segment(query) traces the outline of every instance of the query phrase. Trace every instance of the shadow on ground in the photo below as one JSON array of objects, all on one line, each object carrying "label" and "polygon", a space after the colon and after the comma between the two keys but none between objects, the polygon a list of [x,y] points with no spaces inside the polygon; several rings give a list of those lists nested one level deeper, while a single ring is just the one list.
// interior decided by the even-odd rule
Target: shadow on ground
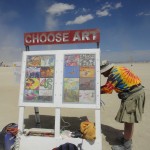
[{"label": "shadow on ground", "polygon": [[[75,131],[80,129],[80,124],[81,122],[86,120],[87,119],[86,116],[80,117],[81,118],[75,117],[63,117],[62,115],[61,120],[61,126],[60,124],[61,129],[66,130]],[[54,129],[55,127],[55,116],[41,115],[40,116],[40,126],[41,128],[50,129]],[[36,125],[35,116],[36,115],[29,115],[29,118],[28,118],[24,120],[25,127],[26,129],[39,127],[37,123]]]},{"label": "shadow on ground", "polygon": [[116,138],[119,137],[121,137],[123,134],[123,130],[119,130],[114,128],[107,125],[102,124],[101,126],[102,134],[107,138],[105,138],[107,142],[111,145],[114,145],[119,144],[119,140],[118,142]]}]

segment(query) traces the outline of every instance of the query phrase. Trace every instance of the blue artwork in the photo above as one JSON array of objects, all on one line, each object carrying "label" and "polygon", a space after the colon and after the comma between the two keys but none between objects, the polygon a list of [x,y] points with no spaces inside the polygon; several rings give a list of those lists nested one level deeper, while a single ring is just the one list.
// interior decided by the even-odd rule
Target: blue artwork
[{"label": "blue artwork", "polygon": [[79,78],[79,66],[66,66],[64,69],[64,78]]}]

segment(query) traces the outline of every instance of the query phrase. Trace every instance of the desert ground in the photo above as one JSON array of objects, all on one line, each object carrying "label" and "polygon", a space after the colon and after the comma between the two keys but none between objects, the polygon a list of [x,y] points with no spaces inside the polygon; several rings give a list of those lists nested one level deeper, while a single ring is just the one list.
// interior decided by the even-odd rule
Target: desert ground
[{"label": "desert ground", "polygon": [[[0,124],[0,130],[6,125],[13,122],[18,124],[19,109],[18,104],[20,85],[18,81],[19,77],[14,73],[15,67],[0,67]],[[145,111],[143,115],[143,118],[141,122],[135,125],[133,139],[133,150],[149,150],[150,134],[150,100],[149,102],[150,96],[150,63],[132,63],[132,66],[129,62],[125,64],[116,64],[119,65],[123,65],[129,68],[134,72],[141,78],[143,86],[145,87],[146,97]],[[106,103],[101,108],[101,126],[102,146],[102,150],[111,150],[111,145],[117,144],[116,137],[122,134],[123,124],[117,123],[114,119],[119,108],[120,101],[114,91],[113,94],[101,95],[101,99]],[[70,121],[71,126],[75,125],[71,121],[71,117],[75,122],[79,118],[83,116],[87,116],[90,121],[94,122],[94,112],[92,109],[88,110],[78,109],[63,109],[61,113],[65,121]],[[41,124],[42,128],[48,128],[49,126],[53,126],[54,117],[55,113],[53,108],[40,108]],[[25,109],[25,113],[24,117],[25,127],[29,128],[31,127],[35,127],[34,108],[30,107]],[[101,77],[101,84],[103,85],[106,80],[104,77]]]}]

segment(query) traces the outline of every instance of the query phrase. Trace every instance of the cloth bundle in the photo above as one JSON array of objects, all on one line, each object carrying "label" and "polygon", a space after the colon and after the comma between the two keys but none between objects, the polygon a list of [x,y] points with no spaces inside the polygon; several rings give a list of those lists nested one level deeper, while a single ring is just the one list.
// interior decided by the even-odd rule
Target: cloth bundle
[{"label": "cloth bundle", "polygon": [[94,140],[96,138],[95,133],[95,127],[94,123],[87,121],[83,121],[85,122],[81,122],[80,126],[80,130],[83,135],[83,138],[89,140]]}]

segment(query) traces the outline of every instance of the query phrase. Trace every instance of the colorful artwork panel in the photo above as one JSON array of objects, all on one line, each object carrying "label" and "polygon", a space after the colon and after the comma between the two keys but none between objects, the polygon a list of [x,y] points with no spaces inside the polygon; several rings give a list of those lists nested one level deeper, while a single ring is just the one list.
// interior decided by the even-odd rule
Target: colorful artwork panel
[{"label": "colorful artwork panel", "polygon": [[54,67],[41,67],[40,72],[41,78],[50,78],[54,77]]},{"label": "colorful artwork panel", "polygon": [[37,101],[38,100],[39,92],[38,90],[25,90],[25,95],[24,93],[25,97],[25,100],[29,102],[32,101]]},{"label": "colorful artwork panel", "polygon": [[34,90],[38,90],[39,88],[40,83],[40,79],[38,78],[26,78],[25,85],[25,89]]},{"label": "colorful artwork panel", "polygon": [[53,100],[53,90],[39,90],[39,102],[52,102]]},{"label": "colorful artwork panel", "polygon": [[26,78],[40,78],[40,68],[34,67],[28,67],[26,70]]},{"label": "colorful artwork panel", "polygon": [[48,90],[53,90],[53,86],[54,82],[53,83],[53,78],[40,78],[40,85],[39,89],[43,90],[50,89]]},{"label": "colorful artwork panel", "polygon": [[64,97],[63,102],[73,102],[71,103],[75,102],[79,102],[79,90],[73,90],[66,88],[68,89],[64,89]]},{"label": "colorful artwork panel", "polygon": [[95,103],[95,91],[93,90],[80,90],[79,93],[79,102],[82,103],[92,103],[90,104]]},{"label": "colorful artwork panel", "polygon": [[52,96],[53,95],[53,91],[51,90],[39,90],[39,96]]},{"label": "colorful artwork panel", "polygon": [[[64,71],[64,101],[67,102],[72,102],[72,101],[80,103],[94,103],[95,101],[95,96],[92,95],[95,94],[95,62],[95,54],[72,54],[70,55],[65,55]],[[80,99],[79,99],[71,97],[71,94],[73,94],[73,90],[74,91],[79,94],[80,92]],[[78,85],[71,81],[74,78],[79,81],[79,85]],[[77,85],[75,89],[74,86],[71,85],[73,84]],[[70,78],[71,80],[69,80]],[[89,101],[88,99],[89,97]]]},{"label": "colorful artwork panel", "polygon": [[46,102],[53,102],[53,97],[51,96],[39,96],[39,102],[43,102],[41,103]]},{"label": "colorful artwork panel", "polygon": [[30,67],[37,67],[41,65],[41,57],[39,56],[28,56],[27,59],[27,66]]},{"label": "colorful artwork panel", "polygon": [[91,78],[95,77],[95,67],[91,67],[93,66],[89,67],[80,67],[80,77],[83,78]]},{"label": "colorful artwork panel", "polygon": [[95,90],[95,78],[80,78],[80,82],[79,87],[80,90]]},{"label": "colorful artwork panel", "polygon": [[80,57],[80,66],[95,66],[95,55],[93,54],[81,54]]},{"label": "colorful artwork panel", "polygon": [[[40,102],[52,101],[53,97],[54,75],[55,57],[55,55],[43,55],[41,56],[27,56],[27,63],[26,72],[25,77],[26,75],[25,88],[26,94],[24,94],[25,101],[26,101],[31,98],[30,103],[32,99],[32,102]],[[37,96],[32,96],[35,95]]]},{"label": "colorful artwork panel", "polygon": [[49,67],[50,66],[54,66],[55,62],[55,56],[51,55],[53,56],[41,56],[41,66],[45,66]]},{"label": "colorful artwork panel", "polygon": [[66,89],[75,90],[79,90],[79,78],[64,78],[64,91]]},{"label": "colorful artwork panel", "polygon": [[62,101],[67,102],[79,102],[79,78],[64,78],[64,100]]},{"label": "colorful artwork panel", "polygon": [[76,54],[72,55],[65,55],[65,66],[78,66],[79,65],[79,61],[80,55],[79,54]]},{"label": "colorful artwork panel", "polygon": [[64,68],[64,78],[79,78],[79,66],[68,66]]},{"label": "colorful artwork panel", "polygon": [[[63,102],[72,103],[87,103],[91,104],[95,103],[96,98],[95,94],[96,90],[95,76],[96,72],[96,62],[96,58],[95,54],[67,54],[65,55],[64,56],[64,62],[63,89]],[[27,102],[53,102],[54,96],[54,80],[55,74],[54,76],[55,70],[55,55],[40,55],[42,56],[37,55],[33,56],[34,55],[30,56],[27,56],[26,70],[25,74],[26,80],[25,79],[24,101]]]}]

